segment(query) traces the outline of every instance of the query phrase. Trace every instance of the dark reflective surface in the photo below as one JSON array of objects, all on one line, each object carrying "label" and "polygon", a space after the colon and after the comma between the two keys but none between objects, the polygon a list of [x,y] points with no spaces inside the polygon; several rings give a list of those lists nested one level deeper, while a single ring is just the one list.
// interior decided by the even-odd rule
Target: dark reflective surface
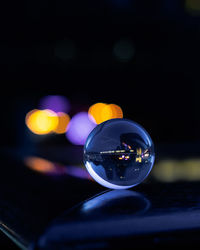
[{"label": "dark reflective surface", "polygon": [[[139,216],[146,213],[150,207],[150,201],[141,194],[131,190],[112,190],[98,195],[86,201],[75,207],[58,219],[51,225],[47,229],[43,235],[38,239],[37,248],[42,249],[50,249],[63,248],[70,244],[75,244],[72,242],[80,241],[84,241],[96,239],[100,239],[103,237],[114,237],[123,231],[123,235],[127,230],[127,225],[122,222],[135,216]],[[109,230],[105,229],[109,226]]]},{"label": "dark reflective surface", "polygon": [[[125,243],[135,248],[144,247],[159,248],[165,246],[190,246],[192,241],[200,244],[199,236],[200,230],[200,183],[198,179],[198,161],[189,161],[188,163],[178,160],[179,165],[184,164],[180,171],[191,172],[189,181],[173,181],[173,176],[167,182],[155,177],[154,169],[163,169],[162,164],[165,164],[164,172],[170,170],[172,164],[168,161],[169,167],[164,162],[156,165],[146,181],[129,190],[122,190],[108,191],[100,185],[82,175],[84,168],[75,175],[71,173],[72,167],[67,164],[72,154],[73,149],[69,150],[63,148],[63,164],[57,164],[53,161],[61,151],[53,153],[41,161],[42,157],[41,153],[36,152],[35,156],[40,157],[40,163],[48,165],[38,165],[38,157],[33,169],[24,164],[24,159],[28,159],[25,154],[10,152],[1,155],[0,208],[1,231],[10,235],[10,239],[22,246],[26,249],[28,245],[35,249],[96,249],[110,249],[123,248]],[[59,174],[49,175],[48,171],[52,170],[49,165],[58,170]],[[77,165],[74,171],[81,166]],[[174,171],[177,167],[173,165]],[[195,179],[190,178],[195,175]]]},{"label": "dark reflective surface", "polygon": [[109,216],[107,217],[124,216],[128,215],[132,216],[142,214],[146,212],[149,209],[150,205],[150,201],[147,199],[141,194],[137,192],[130,190],[113,190],[100,195],[94,198],[83,203],[80,208],[79,212],[82,216],[89,217],[93,218],[97,216]]},{"label": "dark reflective surface", "polygon": [[[178,233],[187,234],[193,231],[194,235],[200,228],[200,198],[198,190],[193,191],[194,186],[199,187],[199,184],[187,185],[173,185],[169,188],[165,185],[146,185],[141,188],[142,192],[138,192],[131,190],[117,190],[103,193],[92,198],[71,209],[52,223],[45,231],[34,246],[37,249],[62,249],[65,247],[79,247],[88,248],[88,243],[93,244],[89,246],[94,249],[109,248],[113,248],[118,241],[123,245],[126,240],[131,241],[135,244],[135,247],[145,246],[148,247],[158,246],[163,243],[160,234],[164,234],[167,238],[170,232],[171,235]],[[144,240],[151,236],[153,240],[157,237],[157,242],[145,243]],[[174,244],[177,244],[175,235],[173,238]],[[141,237],[140,241],[137,241],[138,237]],[[186,242],[183,238],[182,243]],[[146,197],[143,194],[145,191]]]}]

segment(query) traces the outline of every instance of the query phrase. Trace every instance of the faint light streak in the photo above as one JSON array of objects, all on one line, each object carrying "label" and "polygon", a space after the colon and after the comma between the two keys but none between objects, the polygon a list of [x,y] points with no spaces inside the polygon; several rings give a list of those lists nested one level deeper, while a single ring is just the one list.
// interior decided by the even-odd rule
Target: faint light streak
[{"label": "faint light streak", "polygon": [[66,132],[66,136],[68,140],[72,143],[76,145],[84,145],[87,138],[89,134],[94,128],[96,125],[89,119],[88,114],[87,112],[80,112],[73,116],[69,124],[68,131]]},{"label": "faint light streak", "polygon": [[68,131],[68,127],[70,120],[70,116],[67,114],[63,112],[58,112],[57,114],[58,120],[58,124],[56,128],[54,130],[55,133],[60,134],[66,133],[67,129]]},{"label": "faint light streak", "polygon": [[61,164],[55,163],[46,159],[40,157],[34,156],[29,156],[24,159],[24,162],[27,167],[32,170],[45,175],[50,175],[57,176],[64,175],[69,176],[67,175],[77,178],[92,180],[92,179],[86,169],[81,166],[66,166]]},{"label": "faint light streak", "polygon": [[26,115],[25,120],[25,122],[28,128],[34,133],[40,135],[51,133],[57,127],[58,123],[58,118],[55,112],[54,112],[50,110],[38,110],[36,109],[31,111]]},{"label": "faint light streak", "polygon": [[35,157],[34,156],[30,157],[26,157],[24,161],[26,166],[35,171],[38,172],[51,174],[55,174],[56,173],[56,169],[54,164],[50,161],[39,157]]},{"label": "faint light streak", "polygon": [[39,104],[39,108],[42,109],[48,109],[53,111],[57,113],[58,112],[69,112],[70,108],[70,103],[68,99],[64,96],[58,95],[47,95],[49,96],[44,96],[44,97],[40,99]]}]

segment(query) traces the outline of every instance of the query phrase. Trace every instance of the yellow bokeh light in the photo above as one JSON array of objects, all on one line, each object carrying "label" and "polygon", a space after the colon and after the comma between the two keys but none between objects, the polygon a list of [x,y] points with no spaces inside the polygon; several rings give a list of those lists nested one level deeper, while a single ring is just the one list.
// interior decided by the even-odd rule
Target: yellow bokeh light
[{"label": "yellow bokeh light", "polygon": [[153,169],[152,172],[152,176],[156,178],[158,180],[162,182],[167,182],[188,181],[199,181],[200,179],[200,160],[199,158],[195,158],[193,159],[186,159],[182,160],[168,159],[160,160]]},{"label": "yellow bokeh light", "polygon": [[43,134],[47,134],[51,132],[58,127],[58,118],[56,113],[50,110],[39,110],[35,109],[35,110],[29,112],[26,116],[26,117],[25,121],[27,126],[33,133],[41,135]]},{"label": "yellow bokeh light", "polygon": [[58,124],[56,128],[55,127],[54,132],[58,134],[62,134],[66,132],[68,130],[68,126],[70,121],[70,116],[67,114],[63,112],[58,112],[57,114],[58,120]]},{"label": "yellow bokeh light", "polygon": [[199,0],[186,0],[185,2],[185,6],[186,10],[192,14],[196,15],[194,14],[199,15],[200,13],[200,4]]},{"label": "yellow bokeh light", "polygon": [[123,114],[122,110],[118,105],[114,104],[96,103],[89,108],[88,113],[89,116],[91,120],[97,124],[99,124],[107,120],[117,118],[123,118]]},{"label": "yellow bokeh light", "polygon": [[105,104],[103,108],[102,108],[100,113],[101,117],[101,122],[111,119],[112,119],[113,115],[113,112],[111,106],[107,104]]}]

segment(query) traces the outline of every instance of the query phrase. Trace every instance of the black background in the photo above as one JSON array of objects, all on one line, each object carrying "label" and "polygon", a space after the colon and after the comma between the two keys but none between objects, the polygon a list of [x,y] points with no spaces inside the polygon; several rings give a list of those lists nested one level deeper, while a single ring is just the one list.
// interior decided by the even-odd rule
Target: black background
[{"label": "black background", "polygon": [[[58,0],[54,1],[42,0],[17,1],[8,1],[1,3],[0,20],[1,25],[0,40],[0,82],[1,90],[0,94],[1,120],[1,146],[18,146],[25,143],[24,138],[27,132],[24,121],[26,113],[37,106],[40,97],[50,94],[58,94],[66,96],[71,102],[72,106],[71,116],[80,110],[87,110],[90,105],[97,102],[115,103],[121,106],[124,112],[124,117],[134,120],[144,126],[156,143],[193,142],[198,142],[200,138],[199,127],[200,123],[199,108],[199,93],[200,23],[199,12],[192,12],[186,9],[185,1],[177,0],[148,1],[144,0],[137,1],[131,0],[75,1]],[[132,59],[127,62],[121,62],[114,56],[113,51],[116,42],[123,39],[131,41],[134,45],[135,53]],[[57,57],[55,53],[56,45],[63,42],[68,41],[76,48],[75,56],[66,61]]]},{"label": "black background", "polygon": [[[23,1],[3,1],[0,5],[0,107],[1,117],[0,128],[1,134],[0,147],[13,147],[30,149],[34,145],[42,144],[56,146],[57,150],[50,150],[50,160],[61,161],[64,157],[67,164],[82,159],[82,150],[73,148],[74,156],[70,151],[60,150],[59,145],[65,145],[70,144],[63,135],[35,136],[26,128],[25,119],[27,112],[38,107],[38,103],[41,97],[48,95],[64,95],[71,101],[70,117],[80,111],[87,111],[89,106],[97,102],[115,103],[121,106],[125,117],[134,120],[140,124],[148,131],[156,145],[164,144],[164,155],[185,156],[187,152],[199,155],[199,149],[194,145],[199,145],[200,139],[199,93],[200,75],[199,71],[200,51],[200,5],[196,0],[196,5],[199,11],[192,11],[186,8],[186,3],[191,2],[195,4],[195,0],[157,0],[153,1],[145,0],[70,0],[25,0]],[[11,225],[16,222],[15,229],[27,233],[31,240],[34,235],[31,230],[39,235],[38,220],[41,229],[46,226],[46,222],[53,218],[63,211],[101,191],[100,185],[86,180],[71,179],[67,176],[52,179],[29,170],[21,162],[17,163],[10,153],[7,160],[1,157],[2,172],[1,179],[1,210],[5,211]],[[177,209],[177,199],[176,195],[189,206],[191,202],[184,198],[188,190],[188,197],[198,189],[198,185],[191,188],[179,186],[178,192],[174,192],[178,187],[167,183],[161,196],[159,185],[152,189],[147,186],[146,190],[153,195],[157,191],[156,205],[161,201],[161,207],[167,207],[160,197],[169,204],[174,198],[174,203],[171,207]],[[131,59],[125,62],[118,59],[114,54],[114,49],[117,43],[124,40],[133,43],[135,53]],[[61,46],[60,57],[56,52],[60,44],[65,44],[66,48]],[[1,237],[0,241],[1,246],[7,245],[6,239]],[[138,191],[145,190],[145,186],[140,185]],[[70,191],[70,197],[66,196],[66,190]],[[182,143],[188,147],[178,147]],[[182,202],[178,208],[185,206]],[[62,57],[62,49],[66,58]],[[28,217],[29,223],[24,223]],[[167,188],[172,190],[168,194]]]}]

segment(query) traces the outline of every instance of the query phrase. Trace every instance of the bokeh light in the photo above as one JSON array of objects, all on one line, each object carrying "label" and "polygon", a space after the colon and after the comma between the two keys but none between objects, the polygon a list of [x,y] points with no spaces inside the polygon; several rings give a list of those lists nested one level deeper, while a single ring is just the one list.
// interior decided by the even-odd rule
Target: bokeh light
[{"label": "bokeh light", "polygon": [[54,130],[54,132],[58,134],[62,134],[66,132],[67,131],[70,120],[70,116],[67,114],[63,112],[58,112],[57,115],[58,119],[58,123],[57,127]]},{"label": "bokeh light", "polygon": [[68,99],[64,96],[58,95],[49,95],[42,98],[41,99],[39,103],[39,109],[49,109],[55,112],[69,112],[70,108],[70,103]]},{"label": "bokeh light", "polygon": [[89,174],[86,170],[84,166],[67,166],[66,169],[66,174],[77,178],[83,179],[87,179],[93,181],[93,180]]},{"label": "bokeh light", "polygon": [[50,161],[39,157],[32,156],[30,157],[26,157],[24,161],[26,166],[33,170],[39,172],[47,174],[45,173],[47,173],[51,174],[55,172],[55,168],[54,164]]},{"label": "bokeh light", "polygon": [[40,135],[47,134],[55,130],[58,125],[58,118],[56,113],[51,110],[38,110],[37,109],[30,111],[26,116],[25,121],[28,128],[34,133]]},{"label": "bokeh light", "polygon": [[32,170],[41,174],[52,176],[62,176],[66,175],[71,176],[77,178],[83,179],[87,179],[93,181],[93,180],[83,165],[71,166],[66,166],[62,164],[53,162],[43,158],[36,156],[28,156],[24,158],[24,162],[27,167]]},{"label": "bokeh light", "polygon": [[99,124],[107,120],[117,118],[123,118],[123,112],[121,108],[121,107],[115,104],[114,104],[96,103],[89,108],[88,113],[89,118],[94,122],[94,123]]},{"label": "bokeh light", "polygon": [[135,49],[134,45],[132,41],[127,39],[123,39],[116,42],[113,49],[113,53],[117,60],[121,62],[128,62],[132,59],[135,54]]},{"label": "bokeh light", "polygon": [[153,177],[157,180],[163,182],[167,182],[188,181],[199,181],[200,179],[200,160],[199,158],[193,159],[187,159],[181,160],[169,159],[161,160],[157,163],[153,169],[152,174]]},{"label": "bokeh light", "polygon": [[123,118],[123,112],[120,106],[115,104],[110,104],[108,105],[112,111],[112,119],[117,118]]},{"label": "bokeh light", "polygon": [[95,126],[95,124],[89,119],[88,114],[87,112],[80,112],[78,113],[72,117],[71,122],[70,120],[68,131],[66,132],[66,136],[70,142],[76,145],[84,145],[85,141],[86,141],[87,137],[92,130]]},{"label": "bokeh light", "polygon": [[106,104],[104,103],[98,103],[94,104],[89,108],[88,113],[89,117],[93,122],[97,124],[101,123],[103,119],[102,114],[102,110],[105,108]]},{"label": "bokeh light", "polygon": [[198,0],[185,0],[185,7],[187,11],[188,12],[192,15],[200,15],[200,1]]}]

